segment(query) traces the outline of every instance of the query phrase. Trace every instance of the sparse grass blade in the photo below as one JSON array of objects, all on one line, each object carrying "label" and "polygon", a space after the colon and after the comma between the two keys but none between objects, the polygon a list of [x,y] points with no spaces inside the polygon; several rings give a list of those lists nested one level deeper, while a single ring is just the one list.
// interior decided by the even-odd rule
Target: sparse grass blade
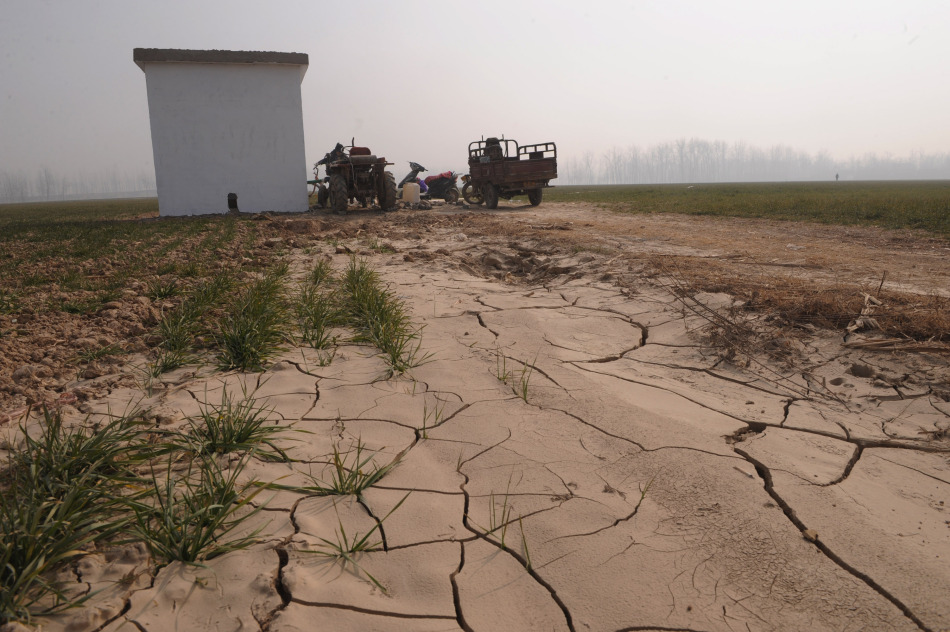
[{"label": "sparse grass blade", "polygon": [[322,496],[337,495],[353,495],[360,497],[364,491],[377,483],[398,465],[405,453],[401,452],[389,463],[381,466],[373,462],[373,457],[376,453],[367,450],[359,438],[348,450],[341,452],[338,445],[334,445],[329,465],[329,477],[323,478],[308,474],[313,484],[308,486],[286,486],[274,484],[265,485],[265,487],[290,490]]},{"label": "sparse grass blade", "polygon": [[507,549],[506,540],[507,528],[512,521],[511,516],[513,510],[513,506],[509,504],[511,482],[511,478],[509,478],[508,484],[499,506],[495,493],[490,491],[489,498],[489,524],[487,528],[483,527],[472,521],[470,516],[466,515],[466,519],[470,521],[477,531],[487,538],[493,536],[498,539],[498,543],[503,550]]},{"label": "sparse grass blade", "polygon": [[525,362],[519,376],[519,381],[515,388],[515,393],[527,403],[529,389],[530,379],[535,367],[537,359],[537,354],[535,358],[531,363]]},{"label": "sparse grass blade", "polygon": [[407,492],[395,506],[369,530],[364,534],[355,533],[348,537],[338,513],[338,527],[335,541],[319,538],[326,550],[304,551],[310,553],[339,560],[345,568],[347,563],[353,566],[357,574],[362,573],[378,588],[384,593],[388,593],[387,589],[371,574],[361,567],[358,563],[356,557],[360,553],[376,550],[382,544],[381,540],[371,541],[371,536],[378,531],[383,522],[403,504],[411,492]]},{"label": "sparse grass blade", "polygon": [[[437,427],[442,423],[444,416],[445,401],[441,400],[436,395],[433,410],[429,409],[427,401],[424,401],[423,420],[422,428],[420,433],[421,439],[428,439],[428,430],[433,427]],[[430,425],[430,419],[432,422]]]},{"label": "sparse grass blade", "polygon": [[524,530],[523,522],[523,518],[519,516],[518,520],[521,533],[522,545],[524,555],[525,559],[525,565],[528,570],[532,569],[532,564],[528,545]]},{"label": "sparse grass blade", "polygon": [[495,375],[498,380],[506,384],[508,384],[512,376],[511,370],[507,369],[507,357],[498,349],[495,350],[496,364],[496,368]]}]

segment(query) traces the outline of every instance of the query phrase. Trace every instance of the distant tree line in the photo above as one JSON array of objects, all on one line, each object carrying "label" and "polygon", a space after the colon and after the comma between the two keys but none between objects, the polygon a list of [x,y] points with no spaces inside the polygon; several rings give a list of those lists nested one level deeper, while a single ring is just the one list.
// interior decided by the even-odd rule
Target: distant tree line
[{"label": "distant tree line", "polygon": [[[825,152],[813,155],[781,144],[765,149],[740,142],[710,141],[699,139],[681,139],[645,147],[631,145],[626,148],[612,147],[599,155],[589,150],[581,155],[559,158],[557,184],[645,184],[715,182],[808,181],[835,179],[836,175],[845,180],[950,179],[950,153],[930,154],[915,152],[906,157],[872,154],[837,161]],[[0,203],[110,197],[122,194],[154,193],[156,187],[153,173],[93,175],[62,174],[44,166],[32,175],[16,172],[0,172]]]},{"label": "distant tree line", "polygon": [[697,139],[681,139],[644,148],[634,145],[625,148],[613,147],[600,154],[589,151],[581,155],[558,159],[558,184],[642,184],[716,182],[806,181],[842,179],[856,180],[950,179],[950,153],[936,154],[912,153],[909,157],[880,156],[874,153],[837,161],[824,151],[813,155],[782,145],[777,145],[767,149],[751,146],[743,142],[730,143]]},{"label": "distant tree line", "polygon": [[94,174],[90,175],[74,174],[69,175],[58,173],[45,165],[32,175],[16,172],[0,172],[0,203],[94,198],[98,196],[111,197],[121,194],[141,194],[145,192],[154,192],[156,187],[153,173],[127,174]]}]

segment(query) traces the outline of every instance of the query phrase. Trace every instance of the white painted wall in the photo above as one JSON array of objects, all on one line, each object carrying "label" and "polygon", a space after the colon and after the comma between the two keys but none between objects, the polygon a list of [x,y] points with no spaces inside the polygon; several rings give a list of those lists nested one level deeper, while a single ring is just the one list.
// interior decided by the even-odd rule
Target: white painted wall
[{"label": "white painted wall", "polygon": [[242,63],[138,62],[145,73],[160,216],[227,213],[227,193],[236,193],[239,210],[243,212],[304,212],[309,207],[300,84],[307,66],[290,64]]}]

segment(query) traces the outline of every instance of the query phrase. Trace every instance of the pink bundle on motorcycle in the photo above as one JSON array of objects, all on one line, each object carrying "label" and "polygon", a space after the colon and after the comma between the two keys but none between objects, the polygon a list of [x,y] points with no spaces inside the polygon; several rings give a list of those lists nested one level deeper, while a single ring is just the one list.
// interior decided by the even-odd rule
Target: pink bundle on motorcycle
[{"label": "pink bundle on motorcycle", "polygon": [[447,171],[440,174],[430,176],[426,177],[424,181],[426,184],[430,184],[432,182],[441,178],[452,178],[452,171]]}]

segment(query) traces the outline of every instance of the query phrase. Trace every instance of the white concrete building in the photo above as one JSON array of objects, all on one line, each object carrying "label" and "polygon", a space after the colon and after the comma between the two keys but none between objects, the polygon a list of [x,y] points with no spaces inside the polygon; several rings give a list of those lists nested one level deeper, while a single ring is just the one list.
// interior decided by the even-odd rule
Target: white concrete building
[{"label": "white concrete building", "polygon": [[237,209],[243,212],[302,212],[308,209],[307,173],[300,85],[308,66],[308,55],[299,53],[135,48],[132,59],[145,72],[160,216],[227,213],[229,194],[236,194]]}]

